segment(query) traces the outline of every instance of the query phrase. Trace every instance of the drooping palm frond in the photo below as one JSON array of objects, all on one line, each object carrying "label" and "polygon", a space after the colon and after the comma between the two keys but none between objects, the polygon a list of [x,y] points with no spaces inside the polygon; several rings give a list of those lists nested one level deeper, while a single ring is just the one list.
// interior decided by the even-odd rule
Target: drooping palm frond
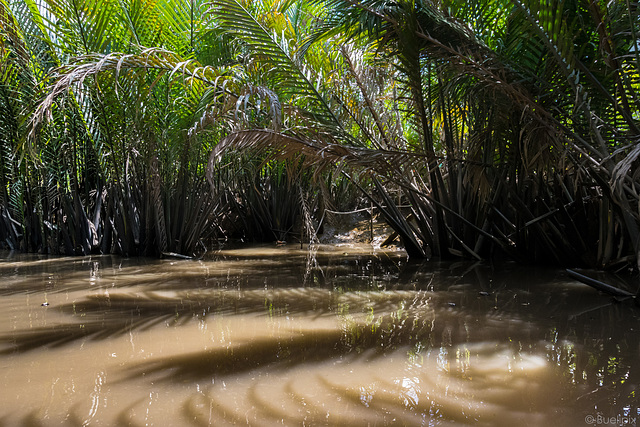
[{"label": "drooping palm frond", "polygon": [[221,27],[247,44],[248,52],[258,64],[262,67],[270,82],[272,89],[277,90],[283,103],[294,104],[299,108],[304,108],[304,116],[318,120],[320,124],[324,124],[334,128],[340,128],[340,124],[326,100],[318,91],[311,75],[311,70],[305,71],[302,65],[296,62],[284,34],[280,37],[275,33],[268,30],[241,4],[235,0],[217,0],[210,3],[211,7],[209,11],[218,21]]},{"label": "drooping palm frond", "polygon": [[[499,84],[504,82],[504,76],[498,75],[506,71],[501,63],[492,64],[495,55],[469,28],[442,12],[433,2],[393,2],[375,1],[355,3],[349,0],[321,2],[328,10],[325,24],[321,23],[320,29],[324,29],[327,34],[333,34],[338,30],[345,31],[348,36],[375,40],[379,48],[388,48],[391,54],[399,57],[408,66],[411,57],[416,57],[427,51],[435,58],[443,58],[449,61],[449,66],[460,67],[482,79],[487,83]],[[404,68],[407,74],[413,72],[408,68]],[[319,38],[322,33],[317,33],[314,38]]]},{"label": "drooping palm frond", "polygon": [[[23,161],[24,154],[20,149],[24,138],[29,107],[33,104],[39,80],[47,63],[46,49],[44,40],[32,40],[26,31],[33,31],[37,33],[37,27],[33,23],[32,17],[27,3],[10,3],[3,0],[0,4],[0,89],[0,163],[0,216],[0,232],[1,244],[13,250],[26,249],[27,229],[30,224],[37,227],[33,212],[25,210],[24,202],[30,198],[26,193],[30,184],[28,174],[32,172],[31,165]],[[39,58],[32,58],[32,51],[43,55]],[[37,59],[43,59],[42,64]]]},{"label": "drooping palm frond", "polygon": [[[2,78],[0,110],[8,119],[0,123],[4,199],[3,234],[16,246],[40,251],[49,241],[53,251],[153,253],[153,246],[191,254],[204,235],[187,228],[234,223],[242,211],[249,226],[255,213],[264,213],[264,224],[252,223],[269,233],[299,214],[293,205],[301,202],[308,223],[313,204],[298,195],[313,198],[322,191],[311,187],[311,170],[335,178],[335,164],[358,168],[371,184],[362,188],[371,202],[387,207],[385,214],[419,256],[457,254],[483,259],[497,249],[520,258],[552,258],[559,262],[609,265],[639,254],[638,151],[638,8],[632,3],[585,4],[568,0],[471,2],[466,0],[432,1],[341,0],[317,2],[277,0],[263,2],[136,0],[2,0]],[[206,181],[217,190],[205,197],[192,197]],[[228,163],[213,165],[225,152]],[[243,152],[232,160],[232,146]],[[225,214],[214,219],[216,208]],[[286,181],[301,179],[291,187]]]},{"label": "drooping palm frond", "polygon": [[[532,2],[516,2],[519,13],[523,14],[530,28],[530,34],[543,42],[551,62],[560,72],[547,81],[547,86],[553,87],[554,98],[546,102],[564,103],[565,108],[555,114],[558,126],[569,142],[569,146],[580,151],[585,160],[577,166],[585,169],[586,173],[603,191],[624,227],[634,251],[640,263],[640,250],[638,229],[640,225],[640,212],[630,206],[637,204],[637,185],[628,167],[637,157],[637,150],[632,149],[640,139],[637,117],[632,117],[638,106],[633,106],[631,100],[636,98],[634,87],[625,83],[630,75],[637,74],[637,63],[633,61],[629,51],[634,49],[632,40],[619,37],[622,31],[628,34],[635,32],[638,10],[628,5],[602,5],[591,3],[583,8],[572,8],[571,3],[559,2],[550,9]],[[609,218],[602,216],[600,220],[604,223],[611,223]],[[607,233],[601,233],[604,242]],[[623,152],[628,156],[623,161]]]},{"label": "drooping palm frond", "polygon": [[[575,173],[576,179],[590,181],[599,161],[609,159],[608,140],[612,134],[634,128],[615,104],[625,104],[609,94],[613,111],[605,104],[601,111],[577,78],[593,65],[583,63],[584,51],[578,51],[576,40],[588,32],[578,26],[582,11],[568,10],[574,5],[562,2],[539,5],[529,2],[475,8],[465,2],[456,2],[456,14],[473,13],[472,23],[468,26],[431,2],[359,2],[326,2],[330,11],[314,40],[320,40],[319,34],[335,36],[339,31],[373,42],[372,47],[394,62],[401,74],[398,80],[406,87],[404,106],[416,120],[415,130],[423,146],[412,145],[430,157],[413,176],[409,165],[419,162],[399,162],[398,172],[409,178],[404,182],[407,193],[413,195],[417,215],[442,234],[433,241],[436,246],[460,245],[470,255],[476,256],[472,246],[464,242],[486,235],[481,232],[489,222],[492,210],[500,213],[520,238],[501,231],[503,249],[513,244],[521,249],[547,246],[557,259],[581,259],[559,230],[577,228],[568,212],[590,200],[593,196],[563,183],[562,198],[549,190],[558,174]],[[298,132],[275,136],[256,135],[253,146],[270,144],[280,156],[287,157],[301,151],[316,158],[307,161],[322,169],[327,162],[321,156],[339,159],[366,168],[356,157],[333,149],[341,141],[317,137],[300,137],[314,133]],[[373,119],[352,111],[349,116],[369,141],[383,141],[386,131],[366,88],[358,84],[357,71],[351,63],[350,70],[356,91],[346,85],[338,91],[341,97],[360,98]],[[617,115],[628,124],[615,130],[599,124]],[[513,193],[511,205],[497,207],[485,203],[490,199],[497,200]],[[438,208],[423,206],[415,195],[430,193]],[[633,214],[623,217],[631,239],[635,242],[634,221]],[[501,177],[508,180],[508,190],[494,190],[489,186]],[[607,185],[613,171],[609,167],[601,177],[593,177],[598,185]],[[627,150],[631,157],[615,171],[629,170],[635,151]],[[598,83],[591,75],[587,83],[601,91],[605,81]],[[495,27],[495,18],[508,25],[508,32]],[[617,202],[622,212],[630,213],[629,202]],[[568,152],[569,148],[579,150],[584,159],[577,159]],[[239,146],[246,147],[240,134],[232,134]],[[429,171],[429,182],[420,182],[420,174]],[[484,182],[481,194],[471,189],[479,182]],[[376,162],[378,173],[384,173],[385,162]],[[394,154],[379,150],[379,154],[393,158]],[[307,147],[299,139],[315,141]],[[353,105],[343,102],[345,109],[354,109]],[[533,229],[539,229],[541,238],[536,238]],[[627,188],[635,186],[626,176]]]},{"label": "drooping palm frond", "polygon": [[[30,141],[37,151],[43,147],[42,140],[48,129],[56,129],[60,114],[76,108],[81,112],[81,119],[72,122],[81,126],[73,143],[63,145],[72,149],[70,157],[63,160],[72,164],[70,182],[88,186],[81,202],[77,198],[78,188],[65,188],[74,195],[64,209],[73,208],[76,213],[62,229],[65,248],[76,247],[71,220],[82,221],[85,215],[100,239],[89,245],[82,245],[84,253],[100,248],[104,252],[114,251],[124,254],[144,253],[150,254],[166,250],[193,254],[197,245],[204,249],[203,241],[210,233],[203,232],[211,221],[212,210],[217,208],[210,197],[190,198],[187,190],[190,181],[197,181],[199,157],[203,154],[196,144],[181,144],[188,128],[197,120],[197,105],[205,100],[207,107],[233,96],[224,91],[229,88],[226,71],[202,66],[194,59],[184,60],[177,54],[161,49],[147,49],[136,53],[93,54],[80,57],[57,69],[46,95],[37,107],[30,123]],[[101,165],[101,178],[97,182],[85,172],[94,161]],[[84,132],[90,135],[86,145],[78,143]],[[150,168],[154,177],[151,181],[145,179]],[[159,156],[163,162],[156,162],[156,168],[151,167]],[[67,140],[68,136],[63,134],[60,142]],[[81,154],[84,164],[78,164]],[[87,241],[85,234],[79,241]],[[62,201],[68,197],[61,193]]]},{"label": "drooping palm frond", "polygon": [[235,132],[230,134],[219,142],[211,153],[209,159],[209,178],[215,164],[221,160],[223,154],[230,149],[260,151],[271,151],[269,155],[280,160],[295,159],[302,160],[306,166],[312,167],[319,172],[332,168],[342,163],[372,171],[384,176],[388,176],[392,179],[405,180],[405,176],[395,174],[403,168],[423,168],[426,155],[417,153],[356,147],[351,147],[340,142],[330,135],[316,135],[308,138],[302,135],[290,135],[266,129],[256,129]]},{"label": "drooping palm frond", "polygon": [[199,81],[205,82],[208,86],[219,90],[219,96],[227,94],[226,85],[229,76],[225,71],[206,66],[202,66],[192,60],[184,60],[174,53],[162,49],[148,48],[137,54],[123,54],[117,53],[105,55],[95,54],[80,57],[73,63],[59,68],[56,73],[57,78],[46,96],[36,109],[31,123],[34,128],[44,123],[45,119],[50,117],[51,109],[60,96],[83,84],[87,78],[92,77],[109,72],[113,73],[116,92],[121,84],[120,77],[126,73],[130,77],[137,77],[142,72],[153,71],[157,73],[152,81],[146,88],[147,94],[165,75],[170,79],[176,79],[180,84],[184,84],[187,88]]},{"label": "drooping palm frond", "polygon": [[[423,209],[422,213],[416,211],[415,215],[426,220],[425,215],[431,215],[436,208],[445,210],[474,228],[476,232],[489,238],[494,242],[507,249],[510,245],[507,241],[503,241],[473,225],[458,214],[436,199],[429,189],[416,184],[410,171],[417,175],[426,173],[427,155],[413,152],[349,147],[334,140],[329,136],[318,135],[314,138],[307,138],[300,135],[292,136],[269,130],[248,130],[232,133],[219,142],[210,155],[207,175],[212,191],[217,192],[214,172],[223,155],[231,149],[242,151],[263,152],[269,158],[280,160],[300,160],[305,167],[311,168],[317,173],[342,165],[367,171],[382,178],[388,183],[394,183],[412,196],[415,209]],[[419,230],[405,220],[388,197],[383,187],[377,185],[378,192],[382,194],[386,207],[372,199],[372,200],[388,219],[391,226],[402,236],[406,246],[413,256],[426,256],[425,247],[431,241],[433,231]],[[415,239],[421,239],[421,244]]]}]

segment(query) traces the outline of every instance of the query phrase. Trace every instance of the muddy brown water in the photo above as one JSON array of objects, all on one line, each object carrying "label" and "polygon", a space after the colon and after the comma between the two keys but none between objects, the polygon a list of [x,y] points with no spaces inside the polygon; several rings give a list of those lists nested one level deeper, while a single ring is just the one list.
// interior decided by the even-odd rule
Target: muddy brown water
[{"label": "muddy brown water", "polygon": [[317,248],[309,252],[288,246],[239,249],[218,252],[214,259],[201,261],[132,259],[104,256],[61,258],[0,252],[0,426],[98,425],[105,426],[343,425],[348,426],[424,425],[543,426],[636,425],[639,414],[639,309],[630,301],[617,302],[567,277],[562,270],[466,263],[408,262],[403,253],[376,251],[368,247]]}]

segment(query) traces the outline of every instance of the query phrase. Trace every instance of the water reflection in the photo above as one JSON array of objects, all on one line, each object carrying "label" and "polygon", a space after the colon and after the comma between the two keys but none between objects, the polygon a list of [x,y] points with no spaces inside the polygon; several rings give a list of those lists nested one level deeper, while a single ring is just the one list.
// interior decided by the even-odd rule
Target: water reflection
[{"label": "water reflection", "polygon": [[66,421],[74,425],[236,425],[582,425],[587,415],[638,414],[638,320],[635,306],[617,302],[569,279],[561,271],[465,263],[409,263],[402,253],[335,250],[303,251],[293,248],[259,248],[221,252],[215,260],[140,260],[111,257],[53,258],[14,254],[0,259],[0,363],[3,388],[0,392],[0,425],[50,425]]}]

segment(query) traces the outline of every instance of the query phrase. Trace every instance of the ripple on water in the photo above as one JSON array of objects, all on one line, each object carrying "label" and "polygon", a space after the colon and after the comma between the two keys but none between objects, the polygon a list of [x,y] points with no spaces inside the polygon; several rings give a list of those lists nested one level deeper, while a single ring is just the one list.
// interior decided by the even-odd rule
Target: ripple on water
[{"label": "ripple on water", "polygon": [[0,425],[94,424],[99,425],[429,425],[544,426],[575,425],[598,407],[617,415],[617,404],[634,411],[638,353],[638,328],[624,329],[638,318],[628,314],[626,305],[610,305],[590,289],[563,285],[550,274],[500,273],[475,265],[406,264],[343,255],[313,259],[301,252],[279,264],[278,256],[294,253],[264,250],[232,253],[219,261],[184,262],[120,260],[110,256],[70,262],[39,260],[0,264],[0,372],[0,382],[10,386],[0,389]]},{"label": "ripple on water", "polygon": [[332,425],[505,425],[542,425],[556,396],[549,385],[553,380],[545,358],[535,355],[516,355],[506,349],[495,353],[486,350],[496,348],[496,343],[475,344],[473,351],[461,346],[464,352],[470,351],[470,361],[463,371],[461,363],[453,363],[447,371],[433,358],[424,355],[420,364],[415,363],[415,355],[409,357],[406,351],[399,351],[380,357],[370,352],[340,361],[308,364],[283,371],[278,369],[255,372],[207,386],[190,397],[185,404],[185,411],[199,423],[217,425],[238,422],[260,425],[315,425],[328,423]]}]

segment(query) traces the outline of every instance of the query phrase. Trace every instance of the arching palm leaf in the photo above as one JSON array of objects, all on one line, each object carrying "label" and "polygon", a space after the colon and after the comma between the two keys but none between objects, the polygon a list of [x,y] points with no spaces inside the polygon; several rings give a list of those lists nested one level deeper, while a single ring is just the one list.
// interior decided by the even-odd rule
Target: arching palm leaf
[{"label": "arching palm leaf", "polygon": [[304,71],[301,65],[295,62],[291,52],[287,47],[287,41],[284,35],[279,38],[276,33],[272,33],[265,28],[239,3],[235,0],[217,0],[212,2],[210,11],[219,21],[221,26],[235,36],[242,40],[247,44],[250,55],[254,56],[255,60],[267,67],[266,72],[273,87],[278,89],[282,103],[290,103],[306,107],[305,115],[317,118],[320,122],[334,128],[339,127],[340,124],[325,99],[318,91],[312,81],[312,76]]}]

